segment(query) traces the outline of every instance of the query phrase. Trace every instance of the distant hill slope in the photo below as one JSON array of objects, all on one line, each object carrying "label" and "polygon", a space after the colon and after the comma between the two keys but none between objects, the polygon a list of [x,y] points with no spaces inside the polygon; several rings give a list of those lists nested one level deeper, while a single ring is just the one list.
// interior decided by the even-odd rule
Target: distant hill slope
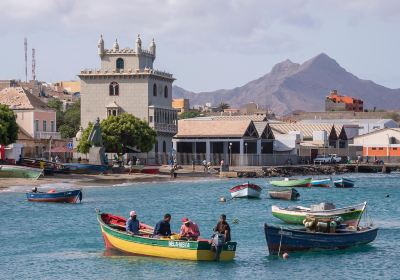
[{"label": "distant hill slope", "polygon": [[323,53],[301,64],[293,63],[289,59],[275,65],[269,73],[240,87],[234,89],[195,93],[186,90],[174,85],[173,92],[174,98],[190,98],[190,105],[202,104],[210,102],[216,105],[222,101],[229,104],[233,107],[239,107],[244,104],[250,102],[255,102],[261,105],[265,105],[273,110],[276,114],[284,114],[295,110],[316,111],[324,111],[324,106],[325,98],[332,89],[337,89],[340,94],[356,97],[363,99],[365,108],[396,109],[400,107],[400,89],[390,89],[375,83],[369,80],[363,80],[348,72],[343,68],[333,59]]}]

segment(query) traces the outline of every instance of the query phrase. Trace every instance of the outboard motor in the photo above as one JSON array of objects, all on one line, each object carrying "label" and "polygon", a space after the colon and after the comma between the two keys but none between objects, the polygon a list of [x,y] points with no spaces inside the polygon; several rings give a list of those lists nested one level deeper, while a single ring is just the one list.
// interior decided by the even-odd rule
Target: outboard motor
[{"label": "outboard motor", "polygon": [[214,260],[217,261],[219,261],[221,252],[222,252],[223,246],[225,242],[224,237],[224,235],[219,233],[220,232],[215,232],[212,237],[212,242],[211,244],[214,251],[215,249],[215,256]]}]

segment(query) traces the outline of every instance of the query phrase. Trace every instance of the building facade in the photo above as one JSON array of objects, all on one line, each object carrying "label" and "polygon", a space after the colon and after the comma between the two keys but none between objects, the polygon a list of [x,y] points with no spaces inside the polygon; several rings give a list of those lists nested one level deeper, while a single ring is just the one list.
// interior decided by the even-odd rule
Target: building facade
[{"label": "building facade", "polygon": [[189,99],[181,98],[179,99],[173,99],[172,102],[172,107],[178,111],[178,113],[182,113],[190,110],[190,108]]},{"label": "building facade", "polygon": [[148,49],[143,49],[141,40],[138,34],[134,49],[128,48],[120,49],[117,39],[110,50],[105,48],[102,35],[98,44],[98,52],[101,62],[101,67],[97,70],[82,70],[78,76],[81,80],[81,124],[84,129],[90,122],[94,122],[97,118],[104,119],[111,115],[117,115],[123,113],[129,113],[149,123],[157,132],[157,142],[153,150],[156,153],[169,153],[172,148],[172,138],[177,132],[177,113],[172,107],[172,84],[174,80],[173,75],[153,68],[153,64],[156,57],[156,46],[153,38]]},{"label": "building facade", "polygon": [[347,111],[362,112],[363,110],[363,101],[360,99],[355,98],[347,96],[339,95],[337,91],[338,90],[334,90],[326,97],[325,104],[325,111]]}]

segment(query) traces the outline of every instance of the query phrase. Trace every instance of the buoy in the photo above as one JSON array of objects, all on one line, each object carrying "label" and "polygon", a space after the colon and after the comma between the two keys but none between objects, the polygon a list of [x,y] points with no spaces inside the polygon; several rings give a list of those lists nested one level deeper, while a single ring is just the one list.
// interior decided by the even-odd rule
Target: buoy
[{"label": "buoy", "polygon": [[284,259],[288,259],[289,258],[289,254],[285,252],[284,254],[283,252],[282,258]]},{"label": "buoy", "polygon": [[224,197],[220,197],[219,202],[226,202],[226,198]]},{"label": "buoy", "polygon": [[234,224],[238,224],[239,222],[239,220],[237,219],[233,219],[232,223]]},{"label": "buoy", "polygon": [[387,193],[386,197],[390,197],[389,193],[388,195]]}]

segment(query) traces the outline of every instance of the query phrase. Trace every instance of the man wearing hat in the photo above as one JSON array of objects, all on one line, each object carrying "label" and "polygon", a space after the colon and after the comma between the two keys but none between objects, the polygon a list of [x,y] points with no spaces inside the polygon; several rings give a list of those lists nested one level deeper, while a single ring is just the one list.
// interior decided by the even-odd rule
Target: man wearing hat
[{"label": "man wearing hat", "polygon": [[139,231],[140,225],[139,221],[137,220],[137,216],[135,211],[132,210],[130,213],[130,218],[127,220],[126,225],[126,232],[131,234],[134,235],[139,235]]},{"label": "man wearing hat", "polygon": [[186,217],[185,217],[183,218],[182,219],[182,223],[183,223],[181,227],[180,232],[181,239],[194,240],[198,240],[196,239],[200,236],[200,232],[198,226],[193,222]]}]

